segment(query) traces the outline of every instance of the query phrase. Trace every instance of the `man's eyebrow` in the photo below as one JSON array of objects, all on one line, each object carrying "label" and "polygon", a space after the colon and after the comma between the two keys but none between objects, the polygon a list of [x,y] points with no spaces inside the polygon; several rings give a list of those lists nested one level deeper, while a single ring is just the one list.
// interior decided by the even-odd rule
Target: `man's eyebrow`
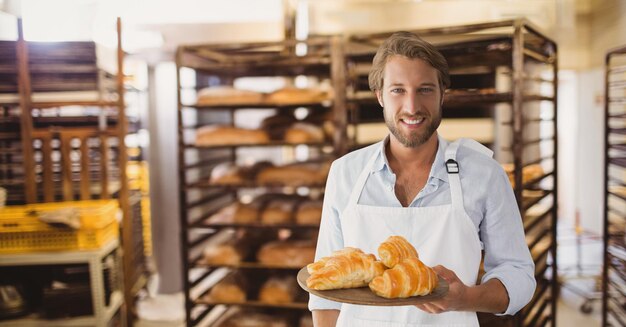
[{"label": "man's eyebrow", "polygon": [[[388,87],[403,86],[405,85],[402,83],[396,82],[398,83],[392,83],[388,85]],[[420,84],[420,86],[437,86],[437,84],[429,82],[425,82],[425,83]]]}]

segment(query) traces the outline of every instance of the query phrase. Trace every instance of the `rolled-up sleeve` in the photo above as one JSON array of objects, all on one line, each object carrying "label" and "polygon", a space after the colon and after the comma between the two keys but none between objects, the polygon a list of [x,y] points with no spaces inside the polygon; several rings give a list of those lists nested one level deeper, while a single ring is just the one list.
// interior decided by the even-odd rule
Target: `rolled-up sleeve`
[{"label": "rolled-up sleeve", "polygon": [[[340,220],[339,216],[340,212],[336,202],[338,197],[337,190],[337,184],[341,175],[338,173],[337,160],[331,166],[326,185],[320,226],[315,257],[316,261],[321,258],[329,255],[334,251],[344,248]],[[327,300],[314,295],[310,294],[309,302],[308,306],[310,311],[317,310],[327,310],[332,309],[339,310],[341,307],[341,303]]]},{"label": "rolled-up sleeve", "polygon": [[508,308],[500,315],[513,315],[526,305],[531,299],[536,288],[535,271],[535,266],[525,239],[523,225],[519,210],[511,187],[505,172],[500,168],[492,177],[490,183],[492,191],[486,202],[485,216],[480,229],[481,239],[484,244],[485,252],[484,266],[486,273],[482,279],[482,283],[494,278],[500,280],[508,292],[509,300]]}]

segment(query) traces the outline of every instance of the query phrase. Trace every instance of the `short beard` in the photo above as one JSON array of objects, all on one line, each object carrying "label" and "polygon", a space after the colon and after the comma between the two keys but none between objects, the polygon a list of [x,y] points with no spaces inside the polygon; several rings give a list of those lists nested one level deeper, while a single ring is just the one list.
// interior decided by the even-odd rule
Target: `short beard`
[{"label": "short beard", "polygon": [[441,114],[441,107],[440,110],[440,114],[435,117],[434,118],[429,125],[426,126],[424,133],[419,134],[413,133],[409,135],[403,135],[397,127],[395,122],[394,117],[389,117],[384,109],[383,110],[384,118],[387,126],[390,131],[399,142],[403,145],[408,148],[415,148],[420,146],[425,143],[431,138],[438,128],[441,122],[442,117]]}]

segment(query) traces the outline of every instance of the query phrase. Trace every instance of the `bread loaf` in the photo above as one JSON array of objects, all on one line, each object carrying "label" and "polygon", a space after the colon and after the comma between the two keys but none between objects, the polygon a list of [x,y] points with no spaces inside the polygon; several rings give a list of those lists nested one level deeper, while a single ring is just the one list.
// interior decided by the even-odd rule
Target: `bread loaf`
[{"label": "bread loaf", "polygon": [[230,162],[217,165],[211,172],[210,183],[217,185],[240,185],[253,182],[256,178],[257,174],[267,168],[273,167],[273,163],[266,161],[261,161],[249,166],[241,167],[237,166]]},{"label": "bread loaf", "polygon": [[270,277],[261,287],[259,293],[259,301],[267,303],[291,303],[295,302],[296,296],[299,288],[298,287],[297,282],[294,276],[284,276],[282,277]]},{"label": "bread loaf", "polygon": [[237,89],[230,86],[216,86],[201,89],[198,93],[197,98],[197,105],[201,106],[206,105],[225,105],[246,104],[250,104],[250,105],[262,103],[264,100],[265,95],[262,93],[246,90]]},{"label": "bread loaf", "polygon": [[257,253],[257,258],[259,262],[268,265],[284,267],[291,267],[295,268],[302,267],[313,261],[315,256],[315,242],[306,240],[307,241],[274,241],[263,245]]},{"label": "bread loaf", "polygon": [[291,199],[287,198],[288,199],[278,199],[270,200],[265,207],[261,215],[261,223],[269,225],[282,224],[286,224],[292,222],[293,214],[296,208],[297,200],[292,198]]},{"label": "bread loaf", "polygon": [[240,168],[232,163],[222,163],[213,168],[211,172],[210,179],[210,184],[221,185],[238,185],[244,183],[244,178],[240,171]]},{"label": "bread loaf", "polygon": [[300,203],[297,209],[295,219],[297,224],[304,225],[319,225],[321,220],[322,210],[322,206],[323,204],[321,200],[311,200]]},{"label": "bread loaf", "polygon": [[315,88],[305,88],[285,87],[268,94],[266,98],[267,103],[281,105],[285,105],[307,103],[314,103],[323,101],[329,99],[329,94],[322,90]]},{"label": "bread loaf", "polygon": [[252,144],[264,144],[270,141],[269,135],[265,131],[232,127],[228,126],[205,126],[196,130],[196,137],[195,142],[196,146],[210,146],[229,145]]},{"label": "bread loaf", "polygon": [[246,282],[244,276],[238,273],[231,273],[212,287],[207,296],[207,300],[214,302],[235,303],[246,302]]},{"label": "bread loaf", "polygon": [[289,325],[288,320],[284,317],[275,314],[271,315],[249,310],[241,310],[229,311],[228,313],[228,317],[217,322],[216,326],[221,327],[288,327]]},{"label": "bread loaf", "polygon": [[223,243],[217,244],[211,244],[206,247],[203,252],[203,262],[207,264],[216,265],[226,265],[233,266],[237,265],[244,260],[248,253],[249,249],[245,241],[241,239],[232,239]]},{"label": "bread loaf", "polygon": [[284,137],[285,142],[294,144],[307,143],[319,143],[324,142],[325,138],[324,130],[321,128],[312,124],[300,122],[292,125],[286,130]]},{"label": "bread loaf", "polygon": [[268,167],[260,171],[257,176],[257,182],[261,185],[297,186],[315,185],[319,185],[324,183],[328,174],[328,170],[325,163],[297,163],[278,167]]},{"label": "bread loaf", "polygon": [[[541,165],[537,164],[532,164],[522,168],[522,183],[526,183],[530,181],[543,175],[544,171]],[[507,164],[502,164],[503,168],[507,174],[512,187],[515,187],[515,183],[514,166],[511,162]]]},{"label": "bread loaf", "polygon": [[257,222],[259,213],[257,208],[252,206],[236,202],[229,205],[221,209],[215,214],[211,216],[207,221],[211,224],[251,224]]}]

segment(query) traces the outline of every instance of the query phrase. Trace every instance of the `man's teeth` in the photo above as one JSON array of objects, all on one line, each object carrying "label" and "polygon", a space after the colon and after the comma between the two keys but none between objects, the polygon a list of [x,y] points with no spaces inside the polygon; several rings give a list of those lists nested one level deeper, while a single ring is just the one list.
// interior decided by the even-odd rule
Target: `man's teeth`
[{"label": "man's teeth", "polygon": [[420,123],[424,120],[424,118],[414,119],[409,119],[404,118],[402,121],[407,124],[412,125]]}]

